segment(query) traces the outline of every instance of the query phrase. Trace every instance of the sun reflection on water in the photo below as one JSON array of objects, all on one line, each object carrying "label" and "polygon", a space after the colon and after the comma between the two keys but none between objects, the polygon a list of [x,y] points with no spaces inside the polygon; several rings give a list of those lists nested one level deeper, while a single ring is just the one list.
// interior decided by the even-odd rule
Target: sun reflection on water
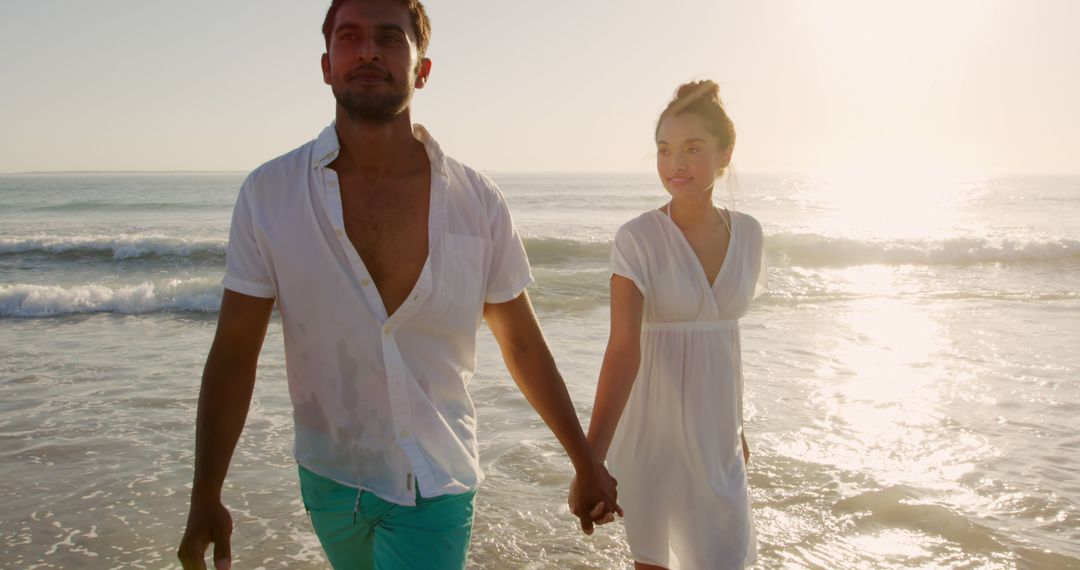
[{"label": "sun reflection on water", "polygon": [[801,189],[795,199],[816,207],[817,214],[811,222],[814,227],[826,234],[873,241],[927,239],[942,239],[955,236],[961,228],[966,232],[985,230],[984,221],[971,219],[964,206],[983,192],[988,179],[984,177],[954,175],[930,172],[895,172],[887,176],[880,175],[888,169],[867,167],[826,175]]},{"label": "sun reflection on water", "polygon": [[854,471],[870,473],[883,484],[914,483],[924,487],[955,489],[958,480],[973,469],[974,460],[984,452],[982,441],[954,429],[944,407],[943,391],[954,378],[937,363],[951,344],[931,305],[904,297],[904,269],[884,266],[859,266],[838,271],[834,287],[856,295],[835,318],[834,342],[816,372],[822,384],[814,398],[824,413],[817,426],[808,430],[799,453],[804,457]]},{"label": "sun reflection on water", "polygon": [[860,534],[849,539],[852,546],[862,553],[880,560],[901,558],[910,560],[915,559],[920,559],[924,562],[932,560],[932,553],[925,547],[928,537],[920,533],[916,533],[906,530],[892,529],[873,534]]}]

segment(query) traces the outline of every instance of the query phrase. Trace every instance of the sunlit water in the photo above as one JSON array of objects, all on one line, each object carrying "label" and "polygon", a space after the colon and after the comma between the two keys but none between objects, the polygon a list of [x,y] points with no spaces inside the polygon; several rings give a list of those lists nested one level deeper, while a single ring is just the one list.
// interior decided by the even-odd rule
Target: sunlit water
[{"label": "sunlit water", "polygon": [[[736,206],[763,221],[770,255],[770,291],[743,321],[750,473],[762,568],[1080,568],[1080,268],[1080,177],[1010,177],[950,181],[825,179],[802,176],[743,175]],[[13,568],[159,568],[171,566],[186,515],[193,451],[193,424],[200,371],[213,333],[229,213],[241,175],[68,175],[0,177],[0,533],[0,565]],[[612,524],[586,539],[564,507],[571,468],[559,447],[509,379],[493,341],[484,328],[471,393],[479,413],[481,456],[488,477],[478,495],[471,568],[624,568],[630,564],[622,528]],[[651,176],[534,176],[497,174],[526,241],[537,282],[531,289],[544,328],[584,421],[588,418],[607,332],[606,261],[611,236],[618,224],[665,200]],[[236,523],[234,552],[238,568],[325,568],[325,563],[298,497],[280,327],[275,320],[265,345],[253,407],[224,491]]]}]

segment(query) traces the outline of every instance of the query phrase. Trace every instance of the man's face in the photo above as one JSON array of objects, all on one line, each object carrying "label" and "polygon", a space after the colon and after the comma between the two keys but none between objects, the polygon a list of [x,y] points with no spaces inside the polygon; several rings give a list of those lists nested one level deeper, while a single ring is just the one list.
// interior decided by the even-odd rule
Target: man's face
[{"label": "man's face", "polygon": [[390,0],[365,0],[346,3],[336,14],[328,52],[322,59],[324,81],[330,86],[339,105],[346,110],[352,119],[378,123],[389,122],[407,109],[414,89],[423,86],[430,71],[430,60],[419,58],[409,12],[401,3]]}]

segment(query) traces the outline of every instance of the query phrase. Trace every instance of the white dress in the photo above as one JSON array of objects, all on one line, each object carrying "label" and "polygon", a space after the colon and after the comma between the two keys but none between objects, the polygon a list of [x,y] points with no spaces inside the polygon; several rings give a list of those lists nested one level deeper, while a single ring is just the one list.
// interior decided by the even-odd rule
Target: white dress
[{"label": "white dress", "polygon": [[762,226],[751,215],[731,212],[731,235],[727,252],[714,284],[710,285],[702,266],[681,231],[664,211],[651,210],[624,224],[616,234],[611,261],[613,273],[632,280],[644,296],[640,369],[609,449],[608,466],[618,481],[619,501],[624,510],[628,543],[636,561],[686,569],[738,569],[751,564],[756,559],[756,544],[741,443],[743,388],[738,321],[748,310],[752,299],[765,290]]}]

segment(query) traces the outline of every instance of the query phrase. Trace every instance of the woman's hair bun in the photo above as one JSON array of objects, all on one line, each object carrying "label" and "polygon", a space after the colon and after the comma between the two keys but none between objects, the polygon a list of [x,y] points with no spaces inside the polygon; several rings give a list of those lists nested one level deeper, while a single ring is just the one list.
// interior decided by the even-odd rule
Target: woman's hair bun
[{"label": "woman's hair bun", "polygon": [[717,142],[721,148],[727,148],[735,144],[736,135],[733,122],[727,114],[719,95],[719,86],[715,81],[705,79],[686,83],[678,87],[673,98],[661,114],[657,122],[654,137],[659,135],[660,126],[665,118],[686,113],[691,113],[700,117],[704,120],[706,129],[716,137]]},{"label": "woman's hair bun", "polygon": [[675,96],[675,101],[689,101],[703,98],[707,100],[715,101],[720,105],[719,85],[711,80],[700,80],[686,83],[680,86],[677,90]]}]

